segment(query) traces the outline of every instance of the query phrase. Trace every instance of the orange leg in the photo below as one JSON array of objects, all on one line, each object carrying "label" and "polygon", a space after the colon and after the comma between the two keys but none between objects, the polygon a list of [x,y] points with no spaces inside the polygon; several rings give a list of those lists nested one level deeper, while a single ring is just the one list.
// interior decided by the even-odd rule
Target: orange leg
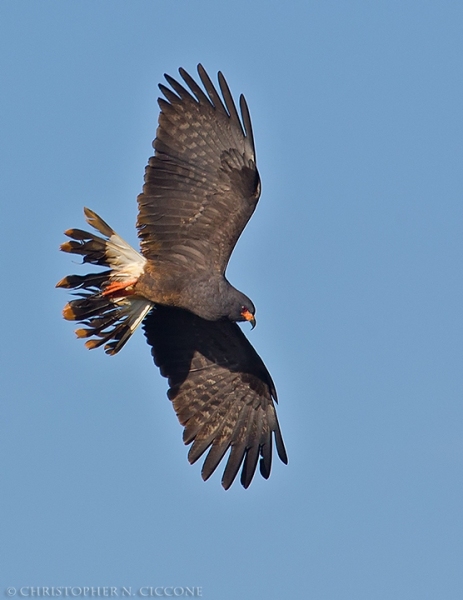
[{"label": "orange leg", "polygon": [[134,294],[133,287],[137,281],[137,279],[129,279],[131,280],[119,281],[113,281],[106,286],[102,293],[103,296],[119,297],[123,297]]}]

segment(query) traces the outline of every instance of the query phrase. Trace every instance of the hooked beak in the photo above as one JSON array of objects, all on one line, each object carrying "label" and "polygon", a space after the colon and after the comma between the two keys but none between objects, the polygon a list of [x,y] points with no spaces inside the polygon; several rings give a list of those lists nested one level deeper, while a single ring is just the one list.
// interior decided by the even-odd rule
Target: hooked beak
[{"label": "hooked beak", "polygon": [[252,326],[251,329],[255,329],[254,328],[256,325],[256,320],[253,314],[248,310],[244,310],[241,314],[245,320],[249,321],[250,322]]}]

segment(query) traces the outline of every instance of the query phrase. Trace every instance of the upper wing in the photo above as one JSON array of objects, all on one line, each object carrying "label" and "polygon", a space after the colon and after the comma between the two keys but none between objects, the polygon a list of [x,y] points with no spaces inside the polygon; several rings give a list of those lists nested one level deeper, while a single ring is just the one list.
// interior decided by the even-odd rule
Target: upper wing
[{"label": "upper wing", "polygon": [[166,258],[186,264],[192,269],[213,269],[224,272],[235,243],[255,209],[260,193],[260,182],[255,160],[255,151],[249,112],[244,96],[240,97],[241,121],[224,76],[219,71],[218,78],[223,101],[202,66],[198,64],[198,73],[206,91],[205,93],[184,69],[178,70],[190,91],[166,74],[167,81],[175,92],[161,84],[160,88],[167,100],[158,99],[161,110],[156,138],[153,143],[155,154],[146,166],[143,193],[138,196],[139,211],[137,226],[143,255],[148,259]]},{"label": "upper wing", "polygon": [[273,434],[280,459],[287,464],[287,458],[275,410],[276,392],[271,378],[264,364],[244,335],[238,325],[227,320],[213,322],[204,320],[185,310],[161,306],[157,306],[144,320],[145,335],[151,347],[155,363],[159,366],[162,375],[168,378],[169,386],[168,396],[172,401],[180,423],[185,427],[183,437],[185,444],[193,442],[188,455],[190,463],[194,462],[210,447],[202,468],[202,476],[204,481],[212,474],[227,451],[231,447],[222,480],[223,487],[228,490],[242,464],[241,483],[246,489],[252,481],[260,454],[260,470],[265,479],[269,477],[271,469]]}]

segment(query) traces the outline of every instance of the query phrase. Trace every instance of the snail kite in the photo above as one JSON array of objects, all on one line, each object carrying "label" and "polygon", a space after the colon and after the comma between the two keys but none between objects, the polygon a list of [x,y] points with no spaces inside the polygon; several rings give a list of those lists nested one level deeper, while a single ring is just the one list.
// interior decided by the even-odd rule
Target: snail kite
[{"label": "snail kite", "polygon": [[265,479],[270,476],[273,439],[280,459],[288,463],[274,404],[277,400],[274,384],[264,364],[239,327],[237,321],[249,321],[255,326],[255,309],[252,301],[228,282],[225,272],[232,250],[255,208],[261,193],[249,112],[244,96],[240,97],[240,118],[224,76],[218,73],[221,96],[202,66],[198,64],[198,73],[204,89],[183,69],[179,69],[184,85],[165,74],[169,87],[161,84],[160,112],[153,155],[146,168],[143,191],[138,198],[139,211],[137,225],[141,246],[141,255],[124,241],[94,211],[84,209],[87,222],[102,235],[72,228],[64,233],[71,239],[61,246],[61,250],[82,256],[85,263],[106,267],[103,271],[65,277],[56,286],[76,290],[76,297],[64,307],[64,319],[80,322],[84,326],[76,330],[77,337],[86,339],[88,349],[103,346],[108,354],[117,354],[141,322],[156,364],[169,383],[168,396],[184,429],[183,441],[190,446],[188,457],[191,464],[209,449],[201,471],[205,481],[230,449],[221,484],[228,490],[240,468],[242,486],[249,487],[260,456],[260,471]]}]

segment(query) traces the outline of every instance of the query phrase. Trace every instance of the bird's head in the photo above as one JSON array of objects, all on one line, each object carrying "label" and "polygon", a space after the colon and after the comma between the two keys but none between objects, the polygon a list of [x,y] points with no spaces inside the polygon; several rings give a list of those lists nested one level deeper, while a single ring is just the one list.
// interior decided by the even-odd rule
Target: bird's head
[{"label": "bird's head", "polygon": [[220,301],[218,304],[221,315],[214,318],[227,318],[231,321],[236,322],[240,322],[249,321],[254,329],[256,323],[255,316],[255,307],[252,301],[244,294],[229,284],[230,283],[223,277],[219,283],[220,296]]},{"label": "bird's head", "polygon": [[236,320],[247,321],[249,321],[252,325],[251,329],[253,329],[254,328],[256,324],[256,320],[254,314],[255,314],[255,310],[253,305],[251,309],[246,306],[242,305],[244,306],[241,306],[240,316],[241,318]]},{"label": "bird's head", "polygon": [[234,300],[233,304],[229,313],[228,318],[233,321],[238,322],[249,321],[252,326],[252,330],[256,324],[255,313],[255,309],[254,305],[250,299],[240,292],[238,292],[238,296]]}]

